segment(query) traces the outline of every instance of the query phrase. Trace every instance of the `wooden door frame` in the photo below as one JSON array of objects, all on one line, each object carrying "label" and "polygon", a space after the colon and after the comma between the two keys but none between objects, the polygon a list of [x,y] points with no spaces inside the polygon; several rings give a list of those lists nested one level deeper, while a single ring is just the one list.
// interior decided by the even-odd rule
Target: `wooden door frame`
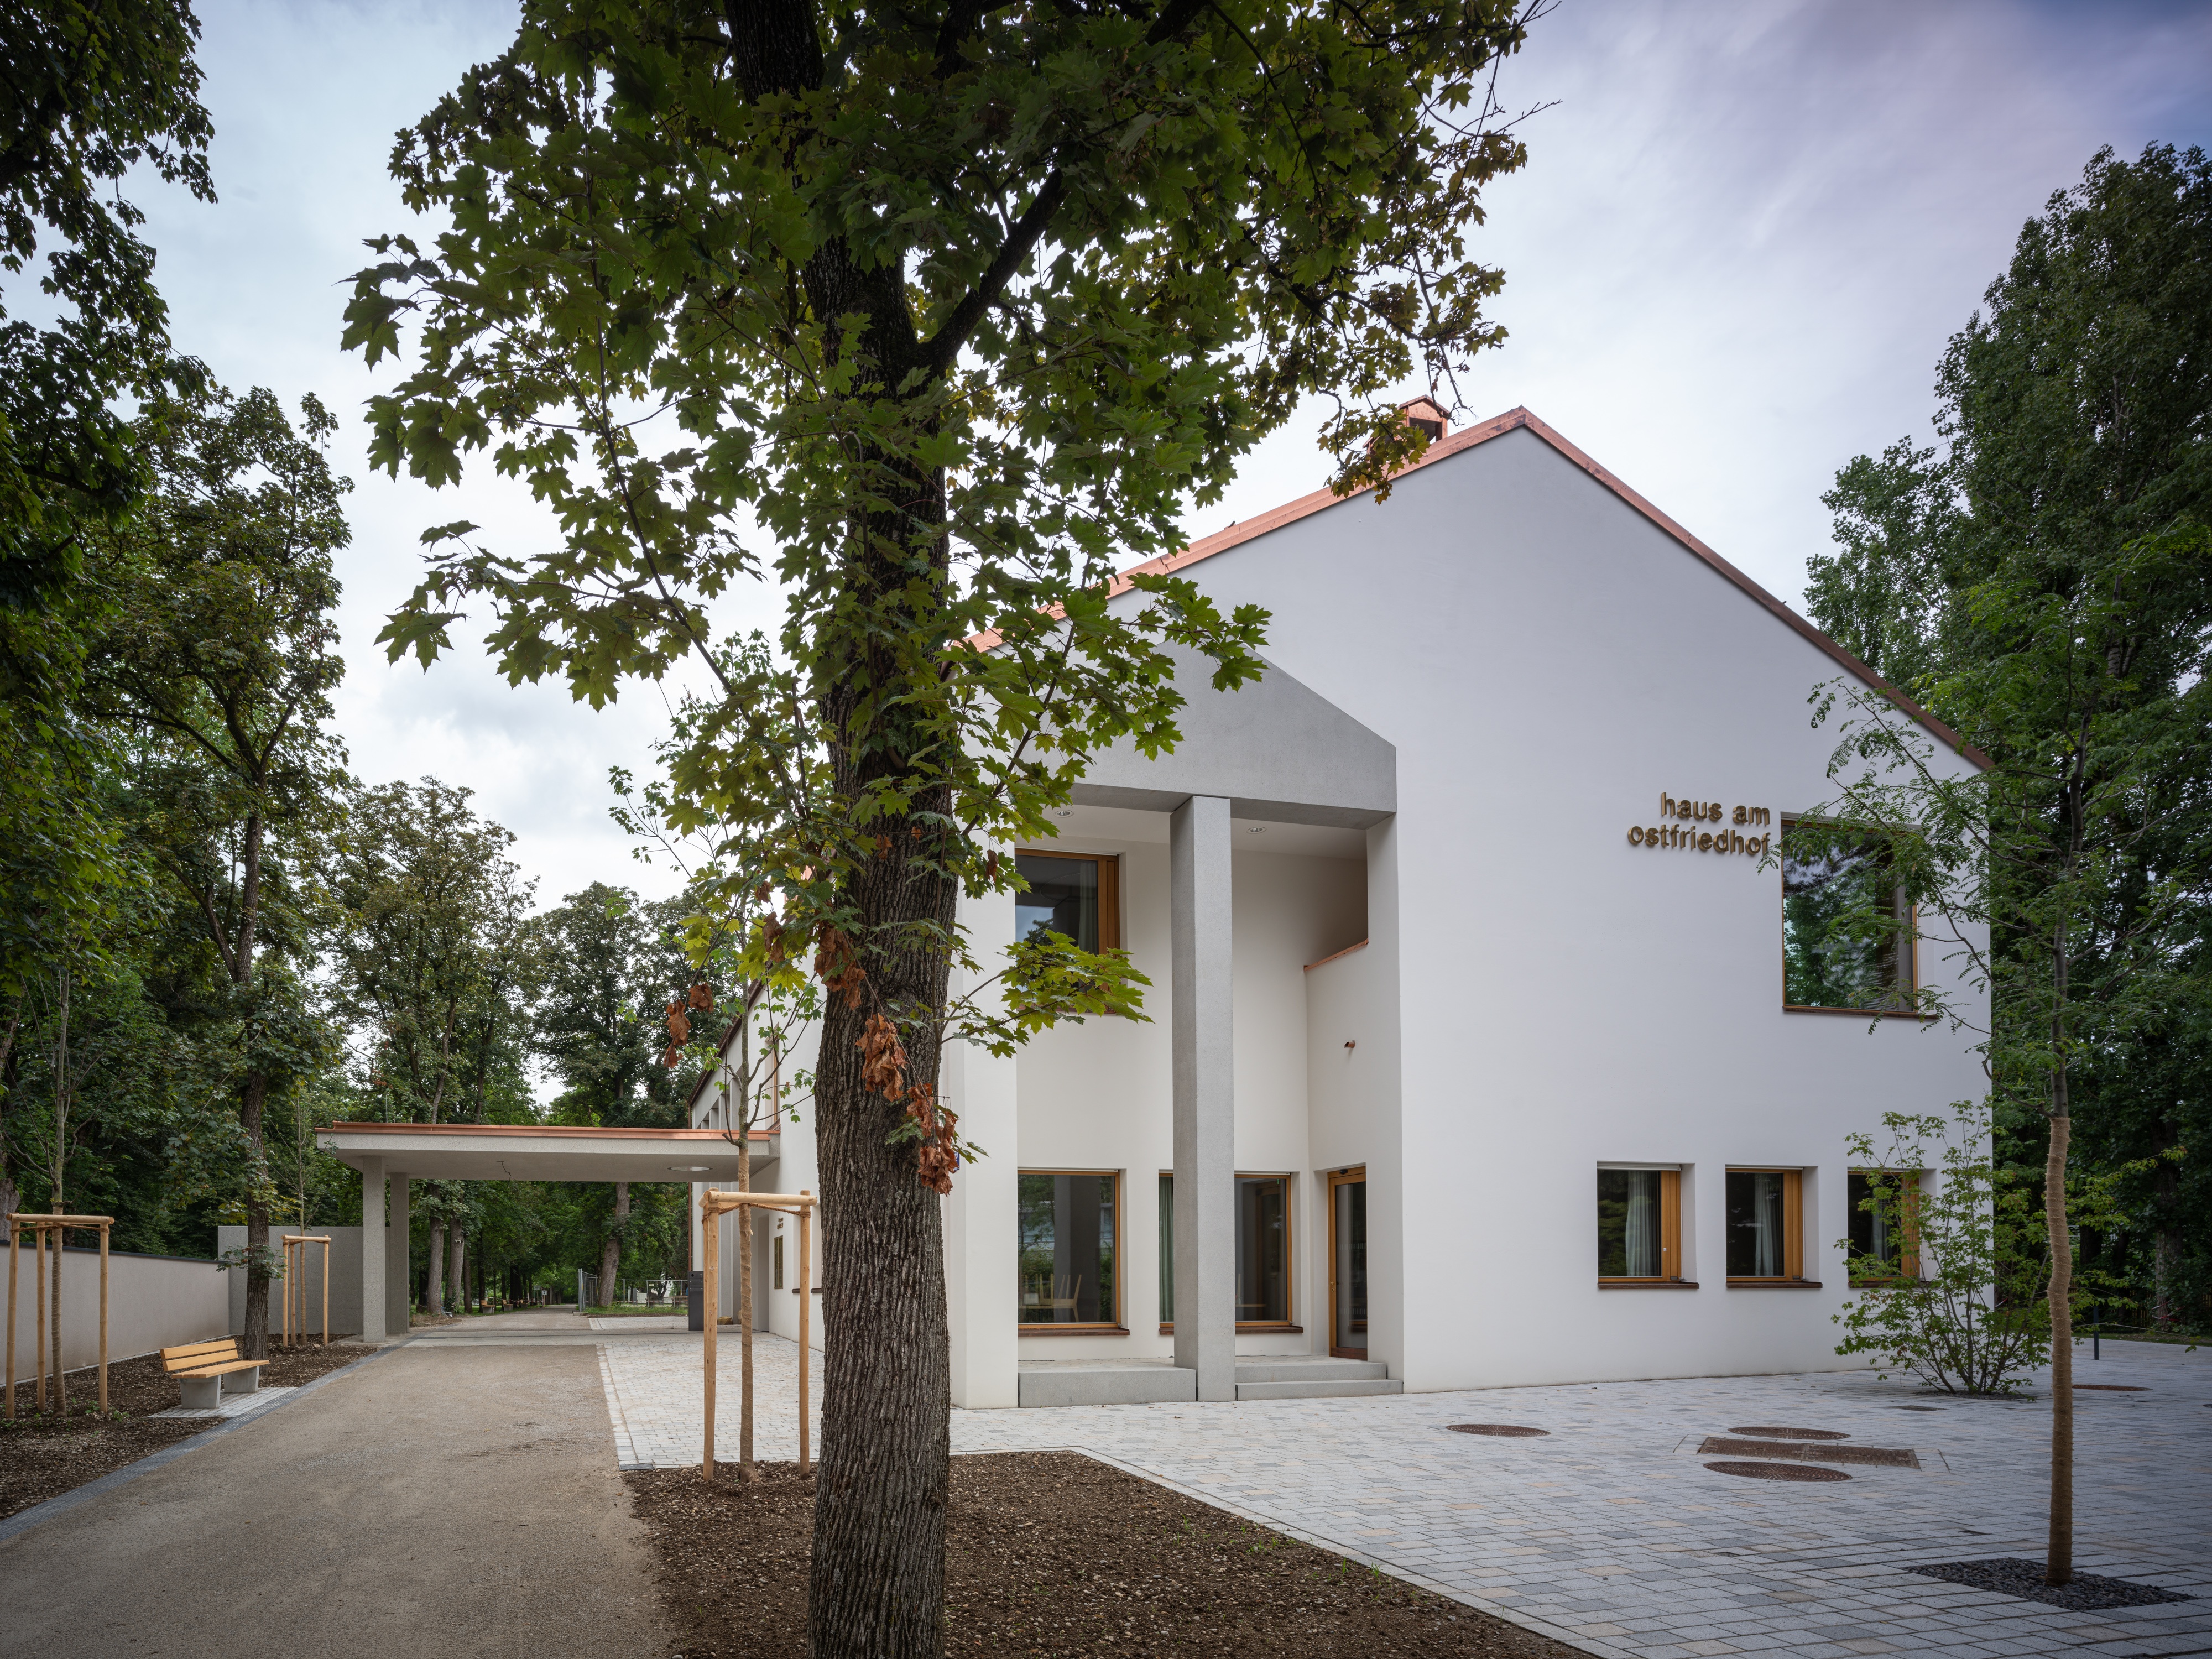
[{"label": "wooden door frame", "polygon": [[1365,1360],[1370,1351],[1366,1346],[1356,1349],[1340,1346],[1335,1340],[1340,1327],[1338,1315],[1339,1282],[1338,1214],[1335,1194],[1340,1185],[1366,1184],[1366,1171],[1364,1164],[1328,1172],[1325,1202],[1328,1218],[1328,1297],[1327,1325],[1328,1351],[1330,1356]]}]

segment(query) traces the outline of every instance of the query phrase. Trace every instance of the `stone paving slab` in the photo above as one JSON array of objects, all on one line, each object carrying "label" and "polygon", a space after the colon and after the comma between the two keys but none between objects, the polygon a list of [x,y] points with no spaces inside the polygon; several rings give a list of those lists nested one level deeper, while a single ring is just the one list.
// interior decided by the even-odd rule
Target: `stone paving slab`
[{"label": "stone paving slab", "polygon": [[[1856,1372],[1541,1387],[1361,1398],[951,1413],[954,1453],[1073,1449],[1610,1659],[1683,1659],[1745,1653],[1816,1659],[1893,1652],[1964,1659],[2212,1653],[2212,1357],[2158,1344],[2108,1343],[2101,1364],[2077,1356],[2083,1379],[2141,1385],[2148,1393],[2077,1395],[2077,1565],[2081,1571],[2156,1583],[2201,1600],[2085,1614],[1903,1572],[1912,1564],[2043,1553],[2049,1426],[2047,1398],[2008,1401],[1955,1400]],[[623,1467],[688,1466],[701,1455],[699,1346],[672,1340],[604,1346],[601,1370]],[[1847,1483],[1776,1484],[1709,1473],[1695,1449],[1705,1437],[1755,1424],[1838,1429],[1861,1444],[1915,1449],[1921,1469],[1853,1466]],[[757,1335],[757,1455],[795,1456],[796,1345]],[[734,1343],[724,1341],[717,1457],[734,1458]],[[1549,1430],[1544,1438],[1501,1439],[1448,1432],[1463,1421],[1516,1423]]]}]

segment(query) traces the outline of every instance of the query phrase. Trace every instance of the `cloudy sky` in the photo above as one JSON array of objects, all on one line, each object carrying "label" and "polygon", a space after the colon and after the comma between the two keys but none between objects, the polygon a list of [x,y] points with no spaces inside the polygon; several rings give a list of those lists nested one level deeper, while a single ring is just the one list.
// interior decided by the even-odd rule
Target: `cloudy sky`
[{"label": "cloudy sky", "polygon": [[[1512,334],[1464,387],[1478,417],[1524,404],[1773,591],[1793,602],[1828,526],[1818,497],[1843,462],[1905,434],[1928,435],[1933,364],[2006,258],[2021,225],[2103,144],[2131,155],[2153,140],[2212,145],[2212,5],[1746,0],[1562,0],[1506,74],[1514,106],[1551,105],[1528,123],[1528,168],[1496,189],[1474,247],[1509,279],[1495,313]],[[549,900],[597,878],[666,890],[667,873],[638,867],[607,815],[609,763],[640,764],[664,714],[660,693],[647,686],[596,715],[554,687],[510,690],[473,648],[423,671],[386,666],[374,635],[417,576],[422,527],[468,517],[504,549],[527,549],[541,531],[526,498],[484,475],[439,494],[368,473],[358,416],[375,380],[337,348],[341,310],[364,236],[411,228],[385,170],[393,134],[512,35],[512,6],[252,0],[201,8],[218,206],[145,196],[178,338],[229,384],[320,395],[344,421],[335,458],[355,481],[352,547],[341,562],[349,671],[339,708],[355,771],[370,781],[433,774],[477,790],[479,806],[517,833],[516,854]],[[1199,535],[1317,486],[1323,469],[1303,422],[1255,453],[1225,501],[1191,524]]]}]

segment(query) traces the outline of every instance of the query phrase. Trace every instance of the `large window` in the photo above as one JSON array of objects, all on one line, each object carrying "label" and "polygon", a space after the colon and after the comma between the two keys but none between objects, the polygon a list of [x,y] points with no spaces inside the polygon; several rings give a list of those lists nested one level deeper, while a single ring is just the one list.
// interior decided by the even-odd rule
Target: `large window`
[{"label": "large window", "polygon": [[1853,1171],[1847,1176],[1849,1269],[1853,1283],[1871,1283],[1899,1277],[1917,1278],[1919,1271],[1911,1237],[1913,1206],[1918,1192],[1918,1175],[1911,1171]]},{"label": "large window", "polygon": [[[1235,1179],[1235,1319],[1238,1329],[1285,1326],[1293,1322],[1291,1209],[1287,1175],[1237,1175]],[[1173,1175],[1163,1172],[1159,1176],[1161,1328],[1171,1328],[1174,1318]]]},{"label": "large window", "polygon": [[1019,1322],[1024,1328],[1117,1328],[1121,1326],[1118,1279],[1119,1182],[1112,1172],[1022,1172],[1018,1176]]},{"label": "large window", "polygon": [[1681,1280],[1680,1239],[1680,1174],[1679,1170],[1602,1168],[1597,1171],[1597,1259],[1600,1280],[1623,1283],[1664,1283]]},{"label": "large window", "polygon": [[1239,1326],[1289,1323],[1291,1320],[1290,1229],[1287,1176],[1240,1176],[1237,1178],[1236,1318]]},{"label": "large window", "polygon": [[1819,825],[1785,820],[1782,839],[1783,919],[1785,1007],[1869,1012],[1902,1012],[1912,1006],[1911,910],[1895,879],[1892,860],[1880,841]]},{"label": "large window", "polygon": [[1118,860],[1109,856],[1024,851],[1016,853],[1017,867],[1030,890],[1016,896],[1018,938],[1026,940],[1044,933],[1059,933],[1080,949],[1094,952],[1119,947]]},{"label": "large window", "polygon": [[1802,1247],[1802,1172],[1795,1170],[1729,1170],[1726,1174],[1726,1269],[1729,1282],[1801,1282],[1803,1278]]}]

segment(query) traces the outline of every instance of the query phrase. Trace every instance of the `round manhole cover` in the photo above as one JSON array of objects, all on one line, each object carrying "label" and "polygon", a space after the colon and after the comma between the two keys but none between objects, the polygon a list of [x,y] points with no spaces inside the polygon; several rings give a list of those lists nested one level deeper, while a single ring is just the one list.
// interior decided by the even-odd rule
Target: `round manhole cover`
[{"label": "round manhole cover", "polygon": [[1505,1437],[1547,1437],[1550,1431],[1535,1427],[1498,1424],[1463,1424],[1447,1425],[1451,1431],[1475,1435]]},{"label": "round manhole cover", "polygon": [[1756,1480],[1803,1482],[1825,1482],[1851,1480],[1851,1475],[1841,1470],[1810,1465],[1759,1462],[1714,1462],[1704,1465],[1709,1471]]},{"label": "round manhole cover", "polygon": [[2078,1390],[2140,1392],[2149,1391],[2142,1386],[2087,1383],[2075,1383],[2074,1387]]},{"label": "round manhole cover", "polygon": [[1802,1441],[1837,1441],[1850,1438],[1847,1433],[1812,1428],[1778,1426],[1751,1426],[1732,1428],[1730,1434],[1783,1440]]}]

